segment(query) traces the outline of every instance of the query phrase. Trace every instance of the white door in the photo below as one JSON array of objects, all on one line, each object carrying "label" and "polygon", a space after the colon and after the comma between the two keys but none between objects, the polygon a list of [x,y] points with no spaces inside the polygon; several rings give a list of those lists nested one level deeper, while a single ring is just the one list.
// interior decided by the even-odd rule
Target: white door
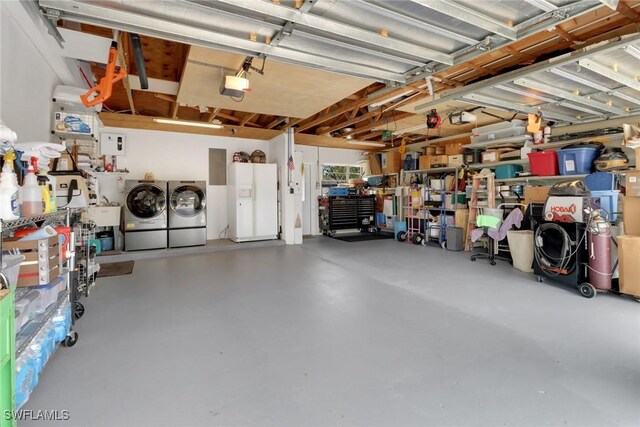
[{"label": "white door", "polygon": [[236,195],[237,237],[239,239],[249,238],[254,236],[254,197],[255,189],[253,183],[254,179],[253,175],[253,165],[248,163],[237,163],[235,169]]},{"label": "white door", "polygon": [[255,236],[277,236],[277,164],[254,164],[254,185],[255,193],[254,197],[255,209]]},{"label": "white door", "polygon": [[312,211],[313,207],[313,195],[312,168],[312,163],[304,163],[304,168],[302,174],[303,191],[302,200],[302,217],[303,235],[307,236],[312,234],[312,227],[311,227],[313,215]]}]

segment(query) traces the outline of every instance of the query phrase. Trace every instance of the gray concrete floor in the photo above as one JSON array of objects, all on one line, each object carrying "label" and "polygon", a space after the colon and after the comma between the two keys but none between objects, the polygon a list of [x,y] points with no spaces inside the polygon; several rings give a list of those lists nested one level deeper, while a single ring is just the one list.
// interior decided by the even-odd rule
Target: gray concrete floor
[{"label": "gray concrete floor", "polygon": [[[640,305],[630,298],[602,294],[590,301],[579,296],[575,290],[536,281],[503,263],[493,267],[482,261],[471,263],[466,254],[400,244],[391,240],[350,243],[319,237],[297,247],[276,247],[136,261],[133,275],[101,279],[86,303],[87,313],[76,325],[81,338],[75,348],[60,348],[46,367],[25,409],[68,409],[72,419],[64,426],[199,426],[210,425],[331,426],[335,425],[434,426],[587,426],[640,425]],[[44,426],[44,421],[20,424]]]}]

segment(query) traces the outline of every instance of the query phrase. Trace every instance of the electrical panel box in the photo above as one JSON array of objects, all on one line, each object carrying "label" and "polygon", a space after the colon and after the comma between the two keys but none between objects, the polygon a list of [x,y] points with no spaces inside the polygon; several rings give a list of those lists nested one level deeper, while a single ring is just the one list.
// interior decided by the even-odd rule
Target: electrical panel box
[{"label": "electrical panel box", "polygon": [[101,133],[100,138],[100,151],[101,155],[106,155],[119,156],[126,155],[126,139],[125,135],[119,134],[105,133]]}]

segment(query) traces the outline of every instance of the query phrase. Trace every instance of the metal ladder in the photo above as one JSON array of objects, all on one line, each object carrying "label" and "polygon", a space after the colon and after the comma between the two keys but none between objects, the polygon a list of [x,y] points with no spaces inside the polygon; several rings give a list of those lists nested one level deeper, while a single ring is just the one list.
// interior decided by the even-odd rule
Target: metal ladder
[{"label": "metal ladder", "polygon": [[[475,175],[472,179],[472,188],[471,199],[469,205],[469,214],[467,235],[465,245],[465,251],[472,251],[474,244],[472,241],[471,234],[472,230],[476,229],[477,216],[482,212],[480,210],[484,208],[495,208],[495,175],[492,173],[487,175]],[[479,188],[485,183],[486,189]]]}]

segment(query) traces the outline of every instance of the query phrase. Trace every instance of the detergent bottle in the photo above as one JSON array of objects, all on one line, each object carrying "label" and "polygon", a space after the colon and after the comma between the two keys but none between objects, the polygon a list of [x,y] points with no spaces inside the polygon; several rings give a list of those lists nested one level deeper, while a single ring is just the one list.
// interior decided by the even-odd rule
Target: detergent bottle
[{"label": "detergent bottle", "polygon": [[2,175],[0,181],[0,217],[4,220],[9,220],[18,219],[20,216],[19,204],[18,203],[19,187],[17,181],[17,177],[12,167],[12,160],[8,159],[6,154],[5,157],[5,162],[2,171]]},{"label": "detergent bottle", "polygon": [[48,213],[55,212],[55,209],[52,204],[52,199],[51,194],[49,190],[49,186],[48,179],[46,175],[38,175],[37,178],[38,185],[40,186],[41,191],[41,195],[43,203],[43,209],[44,213]]},{"label": "detergent bottle", "polygon": [[33,165],[30,164],[21,190],[22,208],[22,216],[29,216],[38,215],[43,213],[43,208],[42,191],[38,184]]}]

